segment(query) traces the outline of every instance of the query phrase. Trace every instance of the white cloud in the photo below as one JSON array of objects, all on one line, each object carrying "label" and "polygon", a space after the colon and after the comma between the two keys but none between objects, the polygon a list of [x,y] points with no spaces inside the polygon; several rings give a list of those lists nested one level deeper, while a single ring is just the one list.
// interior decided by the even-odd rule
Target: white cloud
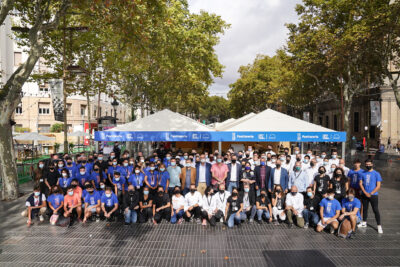
[{"label": "white cloud", "polygon": [[202,10],[219,15],[231,26],[221,38],[220,44],[215,48],[220,61],[225,67],[223,79],[217,78],[210,89],[211,94],[226,94],[229,90],[229,84],[234,83],[239,76],[238,72],[239,66],[250,64],[255,58],[257,54],[273,55],[277,49],[283,46],[287,37],[288,32],[284,24],[297,21],[297,16],[294,10],[296,4],[301,2],[301,0],[188,0],[190,10],[196,13]]}]

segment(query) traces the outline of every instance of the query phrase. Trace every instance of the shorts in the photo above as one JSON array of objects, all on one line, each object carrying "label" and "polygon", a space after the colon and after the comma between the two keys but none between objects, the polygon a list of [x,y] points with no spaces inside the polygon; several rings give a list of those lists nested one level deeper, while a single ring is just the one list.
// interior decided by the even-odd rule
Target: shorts
[{"label": "shorts", "polygon": [[[322,223],[321,219],[318,223],[318,227],[319,226],[323,228],[324,228],[329,225],[327,224],[322,224]],[[328,220],[332,218],[328,217],[325,217],[326,218],[324,218],[326,222]],[[336,218],[335,220],[332,221],[334,222],[338,222]]]},{"label": "shorts", "polygon": [[[357,224],[361,222],[362,220],[358,215],[356,221]],[[350,220],[350,216],[345,216],[346,219]]]},{"label": "shorts", "polygon": [[92,208],[89,210],[93,213],[96,213],[96,208]]}]

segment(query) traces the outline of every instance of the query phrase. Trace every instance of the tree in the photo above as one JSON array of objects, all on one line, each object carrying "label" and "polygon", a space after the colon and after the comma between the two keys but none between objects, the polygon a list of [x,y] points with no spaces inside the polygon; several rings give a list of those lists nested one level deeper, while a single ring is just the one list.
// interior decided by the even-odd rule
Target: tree
[{"label": "tree", "polygon": [[18,182],[16,166],[13,156],[13,144],[12,131],[10,122],[13,112],[20,102],[22,87],[30,75],[36,63],[42,54],[44,45],[43,40],[44,36],[58,25],[60,19],[65,13],[72,1],[64,0],[55,1],[45,0],[40,0],[32,1],[30,0],[22,1],[2,0],[0,8],[0,25],[14,8],[20,16],[20,26],[24,28],[28,28],[24,34],[27,40],[28,56],[27,60],[20,65],[9,78],[6,83],[0,85],[0,167],[0,174],[3,182],[2,195],[4,199],[16,199],[18,196]]},{"label": "tree", "polygon": [[61,123],[56,123],[52,125],[50,129],[50,132],[53,133],[59,133],[63,131],[63,126],[65,126]]},{"label": "tree", "polygon": [[219,96],[205,96],[201,103],[202,104],[200,108],[200,117],[199,115],[200,121],[205,120],[208,122],[221,122],[230,118],[231,118],[230,106],[229,105],[229,100]]}]

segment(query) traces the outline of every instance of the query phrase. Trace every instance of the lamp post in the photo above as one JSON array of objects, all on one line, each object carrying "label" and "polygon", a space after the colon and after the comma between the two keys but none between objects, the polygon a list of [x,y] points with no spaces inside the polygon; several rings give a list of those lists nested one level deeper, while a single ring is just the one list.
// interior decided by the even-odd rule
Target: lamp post
[{"label": "lamp post", "polygon": [[369,131],[368,133],[369,127],[367,126],[365,126],[364,129],[366,133],[366,141],[367,153],[369,153]]},{"label": "lamp post", "polygon": [[116,109],[117,111],[117,107],[119,104],[118,102],[115,97],[113,101],[111,104],[114,110],[114,113],[115,125],[117,125],[117,114]]}]

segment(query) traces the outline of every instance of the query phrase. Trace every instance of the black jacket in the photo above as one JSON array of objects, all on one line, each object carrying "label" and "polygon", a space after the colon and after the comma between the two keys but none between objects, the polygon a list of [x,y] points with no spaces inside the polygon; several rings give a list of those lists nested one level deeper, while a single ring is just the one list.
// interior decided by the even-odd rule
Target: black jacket
[{"label": "black jacket", "polygon": [[127,208],[128,208],[131,210],[132,210],[137,206],[139,205],[139,192],[137,191],[133,191],[132,195],[129,191],[125,193],[123,200],[123,204],[124,209]]},{"label": "black jacket", "polygon": [[304,200],[304,204],[305,208],[309,210],[310,211],[317,212],[317,213],[319,212],[319,208],[320,198],[318,196],[314,196],[314,198],[310,199],[312,198],[306,197]]},{"label": "black jacket", "polygon": [[[262,190],[261,185],[261,181],[260,170],[261,166],[256,166],[254,172],[255,172],[256,182],[256,183],[260,190],[261,188]],[[270,176],[271,171],[271,167],[267,166],[265,166],[266,170],[265,179],[264,185],[266,186],[263,188],[268,189],[268,184]]]},{"label": "black jacket", "polygon": [[[249,194],[248,192],[249,197],[249,201],[251,206],[255,205],[256,200],[256,196],[255,191],[250,190]],[[239,196],[243,201],[244,197],[244,192],[242,191],[240,193],[239,191]]]}]

